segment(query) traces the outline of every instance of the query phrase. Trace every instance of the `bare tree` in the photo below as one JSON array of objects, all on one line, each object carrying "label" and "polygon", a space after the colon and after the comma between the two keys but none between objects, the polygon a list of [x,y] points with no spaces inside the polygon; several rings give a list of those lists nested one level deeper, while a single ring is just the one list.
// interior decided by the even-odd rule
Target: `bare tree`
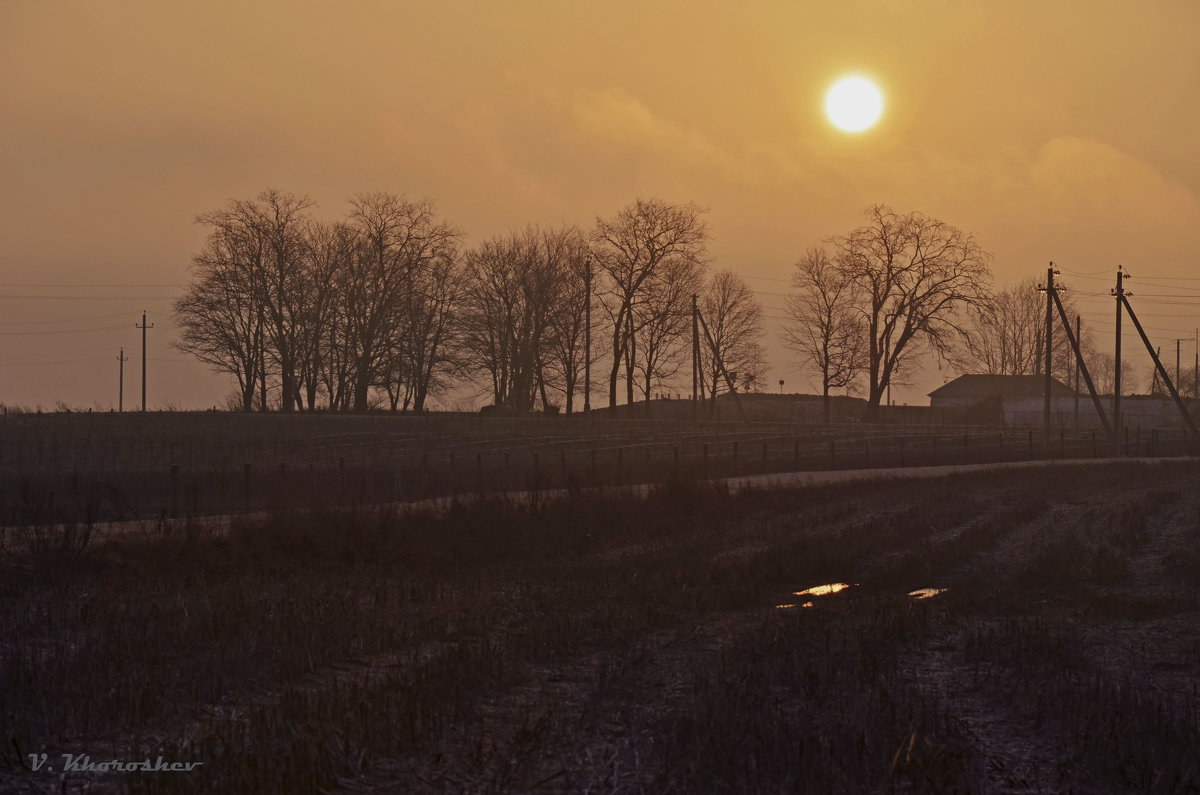
[{"label": "bare tree", "polygon": [[[1045,372],[1045,323],[1046,295],[1033,279],[1027,279],[1014,286],[998,292],[985,301],[972,304],[966,310],[967,320],[960,344],[950,355],[951,363],[961,372],[1008,375],[1039,375]],[[1076,366],[1075,356],[1056,309],[1053,314],[1052,375],[1065,383],[1071,382]],[[1059,294],[1068,318],[1076,317],[1075,303],[1069,292],[1060,289]]]},{"label": "bare tree", "polygon": [[402,307],[404,315],[397,346],[403,359],[412,406],[415,411],[423,411],[428,397],[444,387],[447,377],[460,369],[457,333],[457,312],[462,292],[462,275],[454,259],[444,257],[430,263],[416,274],[414,285]]},{"label": "bare tree", "polygon": [[961,336],[960,309],[987,300],[991,275],[987,256],[972,236],[941,221],[915,212],[903,216],[883,204],[866,210],[867,224],[831,241],[836,250],[838,265],[860,293],[860,310],[867,332],[868,415],[874,418],[889,384],[905,370],[924,345],[945,358]]},{"label": "bare tree", "polygon": [[703,286],[704,265],[696,261],[682,258],[671,258],[664,261],[646,281],[630,315],[632,331],[627,354],[640,379],[639,385],[645,400],[648,415],[654,386],[675,376],[684,363],[685,342],[691,330],[691,299]]},{"label": "bare tree", "polygon": [[[300,363],[299,378],[302,394],[306,398],[309,411],[316,407],[318,393],[324,385],[331,408],[335,406],[335,392],[343,390],[348,378],[345,368],[339,368],[337,364],[344,359],[341,349],[331,347],[326,343],[332,338],[336,338],[336,325],[340,319],[341,279],[350,266],[355,244],[353,230],[344,223],[327,223],[314,222],[308,229],[308,265],[311,275],[312,288],[300,338]],[[338,387],[333,373],[343,372]]]},{"label": "bare tree", "polygon": [[641,298],[648,282],[667,261],[675,259],[701,266],[706,261],[705,244],[708,232],[701,217],[704,211],[695,204],[673,205],[656,199],[646,200],[638,199],[611,219],[598,219],[593,236],[593,253],[598,270],[607,276],[609,294],[605,306],[612,320],[611,369],[609,383],[609,406],[616,407],[617,387],[622,361],[626,367],[627,402],[633,404],[634,394],[637,330],[633,314],[635,305]]},{"label": "bare tree", "polygon": [[786,304],[791,320],[783,332],[785,345],[814,367],[821,375],[824,422],[829,423],[831,416],[830,394],[833,389],[849,389],[866,365],[866,326],[857,301],[856,286],[847,273],[831,260],[824,248],[814,248],[806,252],[796,263],[791,283],[799,292],[788,295]]},{"label": "bare tree", "polygon": [[174,302],[173,313],[175,321],[182,331],[181,339],[173,343],[176,348],[211,366],[214,370],[231,374],[237,379],[241,410],[252,411],[262,359],[262,317],[253,276],[253,261],[256,256],[254,241],[223,227],[216,227],[202,249],[193,259],[192,278],[181,297]]},{"label": "bare tree", "polygon": [[588,318],[587,303],[591,298],[588,287],[591,264],[588,242],[582,231],[575,227],[567,227],[557,230],[549,230],[542,233],[542,243],[547,259],[555,263],[554,267],[561,275],[557,296],[551,311],[549,343],[544,364],[545,382],[563,394],[566,414],[573,413],[575,393],[580,389],[585,361],[586,323]]},{"label": "bare tree", "polygon": [[233,212],[251,226],[263,242],[261,297],[265,314],[266,352],[274,359],[280,382],[280,409],[287,414],[299,405],[299,372],[303,346],[302,340],[305,317],[317,286],[308,267],[308,246],[307,233],[310,222],[308,211],[316,205],[310,198],[267,189],[252,202],[235,202]]},{"label": "bare tree", "polygon": [[426,201],[409,201],[403,197],[384,193],[372,193],[353,196],[349,222],[356,232],[357,244],[345,281],[343,292],[345,329],[343,338],[350,351],[353,364],[353,408],[359,411],[367,410],[369,389],[381,381],[380,370],[389,355],[388,344],[396,324],[401,302],[414,285],[414,278],[419,270],[440,259],[453,258],[460,233],[436,218],[433,205]]},{"label": "bare tree", "polygon": [[[281,410],[290,412],[298,403],[298,374],[302,348],[301,335],[314,284],[307,266],[310,199],[268,189],[252,200],[234,200],[226,209],[203,214],[196,220],[212,228],[205,250],[196,258],[197,276],[175,314],[185,330],[181,348],[237,376],[244,407],[253,394],[253,381],[258,381],[261,409],[267,408],[268,370],[273,367],[279,378]],[[217,353],[219,336],[231,333],[254,336],[253,344],[244,339],[236,344],[243,352],[232,357]],[[259,362],[251,363],[245,355],[251,349]],[[218,307],[213,302],[227,300],[228,306]]]},{"label": "bare tree", "polygon": [[703,376],[714,399],[712,406],[715,411],[715,397],[720,391],[722,363],[726,372],[739,374],[747,385],[762,382],[766,371],[763,346],[760,341],[764,335],[762,307],[746,283],[731,271],[725,270],[717,273],[710,279],[698,303],[712,342],[703,335],[701,339],[701,361]]},{"label": "bare tree", "polygon": [[554,302],[559,293],[563,273],[545,257],[540,230],[532,227],[522,232],[487,240],[465,255],[466,271],[463,299],[462,339],[470,367],[490,377],[494,404],[519,412],[531,411],[539,390],[544,394],[543,364],[548,357],[547,347]]},{"label": "bare tree", "polygon": [[[1113,354],[1101,352],[1093,352],[1088,359],[1088,370],[1099,393],[1111,395],[1114,391],[1115,381],[1115,359]],[[1134,394],[1134,385],[1138,377],[1132,363],[1122,358],[1121,362],[1122,382],[1123,386],[1122,395]]]}]

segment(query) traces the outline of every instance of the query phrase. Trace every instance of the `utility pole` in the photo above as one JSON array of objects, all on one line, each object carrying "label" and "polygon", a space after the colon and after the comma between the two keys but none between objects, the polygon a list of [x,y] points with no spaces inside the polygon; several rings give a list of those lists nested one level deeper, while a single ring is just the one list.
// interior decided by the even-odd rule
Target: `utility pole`
[{"label": "utility pole", "polygon": [[1176,338],[1176,368],[1174,376],[1174,380],[1177,390],[1182,388],[1181,357],[1181,346],[1182,338]]},{"label": "utility pole", "polygon": [[1047,279],[1045,289],[1047,295],[1045,317],[1045,345],[1044,366],[1045,370],[1044,387],[1044,432],[1046,440],[1050,439],[1051,414],[1052,364],[1053,337],[1054,281],[1055,270],[1052,261],[1047,270]]},{"label": "utility pole", "polygon": [[585,268],[585,291],[586,295],[585,314],[585,358],[584,411],[589,412],[591,408],[590,401],[591,339],[592,267],[591,257],[587,257]]},{"label": "utility pole", "polygon": [[119,413],[123,412],[123,363],[129,359],[123,355],[123,346],[120,350],[118,358],[119,362],[119,394],[118,411]]},{"label": "utility pole", "polygon": [[1193,399],[1200,399],[1200,327],[1196,331],[1196,356],[1194,364]]},{"label": "utility pole", "polygon": [[144,310],[142,321],[140,325],[135,324],[135,328],[140,328],[142,331],[142,378],[141,401],[141,411],[145,412],[147,408],[146,403],[146,334],[147,328],[153,328],[154,324],[147,325],[146,313]]},{"label": "utility pole", "polygon": [[692,325],[693,339],[692,396],[694,417],[699,416],[699,410],[698,393],[701,362],[699,332],[698,309],[698,294],[692,294]]},{"label": "utility pole", "polygon": [[1113,424],[1113,438],[1114,448],[1118,449],[1122,427],[1122,421],[1120,413],[1121,379],[1121,346],[1122,308],[1125,294],[1123,286],[1124,273],[1119,265],[1117,276],[1116,286],[1112,293],[1116,298],[1114,369]]},{"label": "utility pole", "polygon": [[[1078,357],[1075,362],[1074,373],[1074,427],[1078,430],[1079,416],[1079,389],[1080,369]],[[1077,313],[1075,328],[1075,338],[1077,341],[1081,339],[1081,316]]]}]

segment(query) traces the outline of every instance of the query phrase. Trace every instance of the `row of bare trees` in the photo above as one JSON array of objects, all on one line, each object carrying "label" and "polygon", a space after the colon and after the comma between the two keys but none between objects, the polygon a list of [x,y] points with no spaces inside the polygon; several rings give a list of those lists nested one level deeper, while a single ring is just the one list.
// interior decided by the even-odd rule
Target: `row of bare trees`
[{"label": "row of bare trees", "polygon": [[[855,393],[865,382],[869,411],[876,414],[889,385],[900,382],[920,356],[931,351],[958,372],[1006,375],[1043,375],[1046,371],[1046,295],[1033,278],[999,291],[992,290],[989,258],[972,236],[937,219],[916,212],[903,214],[881,204],[866,210],[866,223],[849,233],[830,238],[824,246],[807,250],[795,264],[787,307],[790,321],[784,332],[784,343],[820,376],[827,420],[830,394],[837,389]],[[1086,329],[1080,336],[1081,351],[1098,391],[1112,392],[1115,370],[1113,356],[1096,350]],[[1065,332],[1053,333],[1049,367],[1052,377],[1073,386],[1078,364]],[[1079,317],[1070,292],[1059,292],[1068,317]]]},{"label": "row of bare trees", "polygon": [[762,310],[746,284],[728,270],[710,277],[702,208],[639,199],[588,231],[575,227],[545,229],[533,226],[464,247],[464,234],[437,216],[432,205],[381,192],[353,196],[346,218],[330,223],[314,219],[311,199],[271,190],[197,218],[210,232],[193,265],[192,278],[173,310],[181,335],[175,346],[237,380],[239,408],[363,410],[385,402],[390,408],[422,410],[430,396],[469,381],[504,409],[525,413],[539,404],[574,411],[589,361],[608,369],[609,406],[615,406],[622,381],[627,402],[650,397],[681,369],[691,348],[694,295],[710,329],[700,350],[712,395],[719,391],[718,362],[751,378],[763,375]]}]

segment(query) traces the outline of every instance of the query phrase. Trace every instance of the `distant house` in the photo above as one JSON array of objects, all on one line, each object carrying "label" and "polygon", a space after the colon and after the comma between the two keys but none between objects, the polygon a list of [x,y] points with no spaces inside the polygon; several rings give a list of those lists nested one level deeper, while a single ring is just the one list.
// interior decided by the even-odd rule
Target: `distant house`
[{"label": "distant house", "polygon": [[[972,424],[1020,424],[1033,421],[1041,422],[1040,401],[1044,400],[1045,375],[1002,375],[966,374],[929,393],[930,407],[953,411],[958,414],[955,421]],[[1051,398],[1057,410],[1064,399],[1074,400],[1075,392],[1056,379],[1051,379]],[[1015,417],[1031,405],[1038,410],[1036,418]]]},{"label": "distant house", "polygon": [[[1001,375],[967,374],[954,379],[929,394],[931,407],[967,409],[987,401],[999,399],[1016,399],[1044,397],[1045,375]],[[1075,392],[1056,379],[1051,379],[1051,397],[1074,397]]]}]

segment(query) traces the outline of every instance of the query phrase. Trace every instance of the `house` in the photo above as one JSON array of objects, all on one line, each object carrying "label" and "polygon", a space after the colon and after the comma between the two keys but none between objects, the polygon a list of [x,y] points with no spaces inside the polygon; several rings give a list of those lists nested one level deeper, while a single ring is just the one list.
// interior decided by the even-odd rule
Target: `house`
[{"label": "house", "polygon": [[[971,424],[997,424],[1012,421],[1012,409],[1017,406],[1029,405],[1032,400],[1044,400],[1045,375],[1005,375],[967,374],[954,379],[929,394],[931,407],[957,411],[961,413],[956,421]],[[1051,379],[1051,397],[1056,404],[1062,399],[1074,399],[1076,393],[1057,379]]]},{"label": "house", "polygon": [[[929,393],[931,407],[946,410],[948,422],[967,424],[997,424],[1025,426],[1041,426],[1045,420],[1044,375],[1011,376],[973,374],[962,376]],[[1184,425],[1177,407],[1170,398],[1159,396],[1127,396],[1122,397],[1121,425],[1131,428],[1170,428]],[[1089,394],[1085,391],[1079,395],[1057,380],[1051,380],[1051,427],[1097,428],[1102,425]],[[1111,422],[1113,400],[1110,394],[1099,398],[1106,416]],[[1188,410],[1194,421],[1200,411],[1200,401],[1186,401]]]},{"label": "house", "polygon": [[[1044,398],[1045,375],[1001,375],[967,374],[959,377],[930,393],[930,405],[934,407],[966,409],[992,399]],[[1051,379],[1051,397],[1074,398],[1075,392],[1056,379]]]}]

